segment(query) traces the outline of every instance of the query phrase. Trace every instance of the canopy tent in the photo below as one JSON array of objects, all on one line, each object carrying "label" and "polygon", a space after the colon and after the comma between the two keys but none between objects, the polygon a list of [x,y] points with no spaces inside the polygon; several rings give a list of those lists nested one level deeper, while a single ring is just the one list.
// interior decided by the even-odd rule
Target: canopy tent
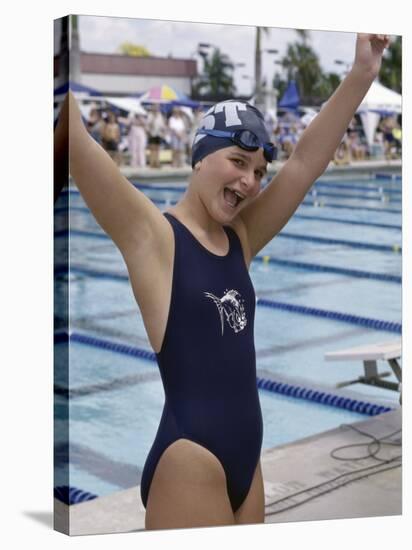
[{"label": "canopy tent", "polygon": [[194,115],[192,109],[188,107],[182,106],[180,106],[180,110],[186,115],[190,122],[192,122],[194,118]]},{"label": "canopy tent", "polygon": [[307,127],[317,115],[319,113],[315,110],[310,108],[305,108],[304,110],[304,114],[301,116],[300,121],[304,127]]},{"label": "canopy tent", "polygon": [[98,90],[73,81],[67,81],[66,83],[60,86],[54,90],[54,101],[58,102],[63,100],[69,88],[73,92],[77,99],[85,99],[92,98],[96,100],[100,97],[101,98],[103,94]]},{"label": "canopy tent", "polygon": [[200,103],[192,100],[182,93],[167,85],[160,86],[154,86],[138,98],[143,103],[150,103],[169,104],[167,105],[195,108],[199,107]]},{"label": "canopy tent", "polygon": [[288,86],[278,104],[278,109],[290,110],[295,111],[299,106],[300,102],[300,98],[296,83],[293,79],[288,84]]},{"label": "canopy tent", "polygon": [[185,94],[179,94],[179,99],[173,101],[172,104],[173,105],[190,108],[192,109],[196,109],[200,106],[200,102],[192,100],[184,95]]},{"label": "canopy tent", "polygon": [[147,111],[142,107],[140,100],[135,97],[119,97],[105,96],[104,98],[106,102],[122,110],[130,113],[135,114],[147,115]]},{"label": "canopy tent", "polygon": [[369,146],[373,144],[375,132],[381,116],[395,115],[401,113],[402,109],[402,95],[384,86],[376,80],[372,84],[368,92],[359,107],[357,112],[360,116],[367,141]]},{"label": "canopy tent", "polygon": [[80,102],[83,100],[91,100],[95,103],[100,103],[104,102],[124,111],[130,112],[134,114],[139,114],[146,115],[147,111],[143,108],[139,99],[135,96],[123,97],[104,96],[100,91],[91,87],[72,81],[69,81],[54,90],[54,102],[59,103],[63,100],[69,88],[79,101],[79,107],[83,116],[87,118],[90,111],[93,106],[89,105],[85,105]]}]

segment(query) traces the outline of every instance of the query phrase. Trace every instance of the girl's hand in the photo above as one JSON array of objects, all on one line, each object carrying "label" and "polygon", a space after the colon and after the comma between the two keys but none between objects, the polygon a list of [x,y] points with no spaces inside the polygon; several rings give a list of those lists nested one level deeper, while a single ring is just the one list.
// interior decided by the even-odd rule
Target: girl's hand
[{"label": "girl's hand", "polygon": [[390,45],[390,39],[388,35],[380,34],[367,34],[359,33],[357,36],[354,68],[362,71],[362,73],[376,77],[379,73],[382,58],[384,50]]}]

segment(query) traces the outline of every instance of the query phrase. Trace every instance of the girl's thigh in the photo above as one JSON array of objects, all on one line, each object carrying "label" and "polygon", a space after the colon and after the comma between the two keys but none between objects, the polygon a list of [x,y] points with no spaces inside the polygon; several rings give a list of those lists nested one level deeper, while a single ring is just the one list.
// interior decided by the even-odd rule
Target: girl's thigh
[{"label": "girl's thigh", "polygon": [[146,509],[145,529],[156,529],[179,528],[202,527],[234,524],[234,518],[226,487],[226,478],[224,470],[220,462],[215,455],[199,444],[182,438],[176,441],[166,449],[160,458],[151,482]]},{"label": "girl's thigh", "polygon": [[255,471],[251,486],[247,496],[240,508],[235,511],[234,518],[236,524],[247,524],[264,523],[265,509],[264,487],[260,460]]}]

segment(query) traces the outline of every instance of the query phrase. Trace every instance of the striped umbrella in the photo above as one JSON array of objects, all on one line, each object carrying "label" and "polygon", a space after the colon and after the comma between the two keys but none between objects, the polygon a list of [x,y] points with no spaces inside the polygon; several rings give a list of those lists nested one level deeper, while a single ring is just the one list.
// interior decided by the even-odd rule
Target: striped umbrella
[{"label": "striped umbrella", "polygon": [[155,86],[151,88],[145,93],[139,97],[139,100],[144,103],[166,103],[177,100],[179,99],[179,95],[174,89],[167,85],[162,85],[160,86]]}]

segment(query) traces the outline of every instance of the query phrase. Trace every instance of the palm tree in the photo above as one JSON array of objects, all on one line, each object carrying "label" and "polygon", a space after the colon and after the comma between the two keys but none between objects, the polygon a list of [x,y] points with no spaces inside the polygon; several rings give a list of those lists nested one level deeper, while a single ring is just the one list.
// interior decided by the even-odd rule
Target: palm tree
[{"label": "palm tree", "polygon": [[313,94],[313,90],[321,79],[322,73],[317,55],[310,46],[300,43],[288,44],[286,56],[282,60],[282,66],[286,69],[289,80],[296,80],[302,96]]},{"label": "palm tree", "polygon": [[322,74],[320,79],[316,85],[312,89],[311,103],[322,103],[328,99],[333,93],[340,83],[341,79],[339,75],[335,73],[331,72],[331,73]]},{"label": "palm tree", "polygon": [[272,85],[272,86],[277,92],[279,98],[281,98],[286,90],[287,88],[288,82],[283,79],[281,74],[278,72],[276,72],[273,78]]},{"label": "palm tree", "polygon": [[310,45],[310,31],[302,29],[295,29],[300,39],[299,41],[288,45],[287,52],[281,61],[281,64],[287,72],[287,80],[296,80],[301,96],[304,102],[320,101],[328,97],[338,85],[339,76],[332,74],[324,75],[320,66],[319,59],[316,53]]},{"label": "palm tree", "polygon": [[278,62],[286,71],[286,80],[284,80],[280,74],[276,73],[273,80],[273,87],[277,90],[280,97],[282,96],[288,85],[288,81],[295,80],[297,83],[301,97],[303,103],[319,104],[326,100],[332,94],[339,84],[341,80],[339,76],[335,73],[328,73],[324,74],[320,66],[319,59],[317,55],[310,45],[310,36],[307,30],[295,29],[300,39],[296,43],[288,44],[286,55]]},{"label": "palm tree", "polygon": [[397,36],[395,40],[388,48],[383,58],[380,76],[381,83],[395,91],[401,93],[402,89],[402,41],[401,36]]},{"label": "palm tree", "polygon": [[301,39],[303,44],[306,45],[308,45],[308,43],[310,40],[309,30],[299,29],[295,29],[295,31]]},{"label": "palm tree", "polygon": [[205,53],[203,56],[204,62],[204,70],[198,81],[193,86],[192,95],[204,98],[207,96],[213,101],[218,101],[235,96],[235,87],[233,77],[234,64],[226,54],[222,53],[219,48],[214,48],[213,52],[210,56]]}]

